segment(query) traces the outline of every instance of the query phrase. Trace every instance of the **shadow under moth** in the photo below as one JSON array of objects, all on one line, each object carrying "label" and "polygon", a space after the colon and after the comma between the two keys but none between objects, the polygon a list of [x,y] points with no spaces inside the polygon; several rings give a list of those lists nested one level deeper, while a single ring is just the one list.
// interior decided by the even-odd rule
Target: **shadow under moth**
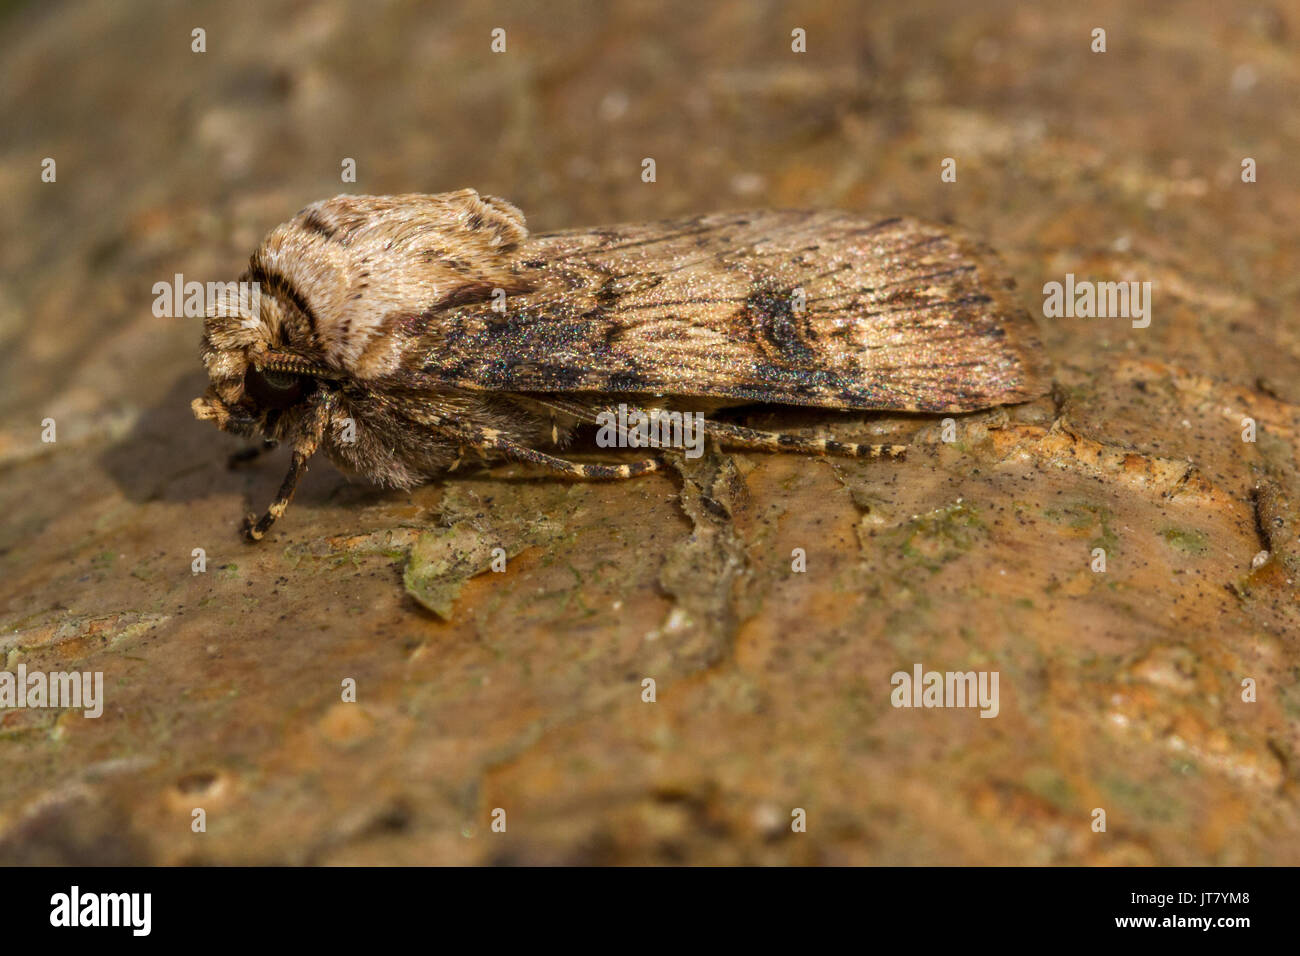
[{"label": "shadow under moth", "polygon": [[[1031,318],[1013,299],[1011,285],[987,249],[942,227],[904,218],[870,219],[835,211],[738,212],[529,236],[521,211],[506,201],[467,190],[434,195],[342,196],[315,203],[272,231],[255,252],[241,281],[259,291],[254,298],[232,295],[208,309],[201,348],[210,388],[191,404],[195,415],[228,432],[292,445],[292,463],[276,498],[262,517],[247,516],[244,533],[257,541],[283,513],[312,454],[322,449],[335,465],[384,486],[407,487],[445,475],[469,452],[486,459],[512,459],[580,479],[624,479],[656,470],[658,458],[615,464],[578,464],[555,454],[578,428],[620,403],[647,417],[754,403],[905,412],[962,412],[1033,399],[1047,389],[1047,365]],[[765,450],[871,457],[899,456],[903,448],[761,431],[707,419],[704,433],[722,445]]]}]

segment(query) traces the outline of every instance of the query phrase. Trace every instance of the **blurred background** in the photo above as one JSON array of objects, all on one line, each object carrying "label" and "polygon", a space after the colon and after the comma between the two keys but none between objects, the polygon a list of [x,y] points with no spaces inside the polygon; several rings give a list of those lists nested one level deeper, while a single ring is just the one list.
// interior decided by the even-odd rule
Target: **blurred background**
[{"label": "blurred background", "polygon": [[[0,862],[139,863],[197,862],[1287,863],[1299,862],[1296,521],[1300,346],[1296,228],[1300,7],[1293,3],[612,3],[322,2],[6,3],[0,10],[0,476],[0,655],[7,668],[103,670],[106,712],[0,711]],[[153,316],[154,282],[235,279],[261,236],[309,202],[339,193],[439,192],[469,186],[516,202],[537,231],[749,207],[824,207],[914,215],[958,224],[1000,250],[1029,310],[1041,318],[1041,286],[1068,273],[1154,283],[1154,322],[1040,319],[1059,390],[1035,406],[968,417],[962,448],[943,447],[929,418],[844,420],[862,434],[902,434],[920,449],[904,466],[713,455],[698,470],[617,489],[533,480],[517,468],[400,494],[350,484],[319,461],[269,546],[246,549],[236,520],[271,499],[283,461],[234,475],[222,463],[237,442],[192,419],[187,403],[203,390],[198,320]],[[1002,671],[1002,715],[892,710],[888,675],[914,663]],[[512,542],[506,577],[457,573],[454,556],[486,539]],[[412,597],[411,575],[431,574],[455,605],[444,620]],[[808,549],[810,573],[790,575],[791,548]],[[1099,544],[1112,558],[1101,577],[1087,563]],[[1259,421],[1258,443],[1240,441],[1242,417]],[[789,832],[793,807],[808,811],[807,833]],[[1253,706],[1239,699],[1247,675],[1262,687]],[[1109,832],[1091,831],[1093,808],[1108,808]],[[488,831],[496,807],[510,816],[506,834]],[[343,680],[357,680],[358,703],[340,701]],[[641,701],[644,677],[657,680],[658,702]]]}]

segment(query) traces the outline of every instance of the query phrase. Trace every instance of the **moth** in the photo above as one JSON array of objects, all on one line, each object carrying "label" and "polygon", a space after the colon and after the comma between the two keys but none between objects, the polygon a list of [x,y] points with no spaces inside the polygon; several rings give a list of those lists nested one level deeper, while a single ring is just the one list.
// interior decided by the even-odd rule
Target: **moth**
[{"label": "moth", "polygon": [[[385,486],[408,487],[445,475],[471,453],[488,460],[512,459],[578,479],[622,479],[656,470],[659,459],[600,464],[575,463],[557,454],[578,427],[620,402],[651,416],[671,409],[706,412],[751,403],[906,412],[962,412],[1033,399],[1048,387],[1047,364],[1031,318],[1014,300],[1011,284],[988,249],[941,226],[898,217],[873,219],[836,211],[729,212],[648,223],[529,235],[522,212],[507,201],[466,189],[437,195],[341,196],[311,204],[265,237],[241,278],[261,295],[229,297],[207,311],[201,347],[210,387],[191,404],[195,415],[230,433],[291,445],[293,459],[277,496],[263,516],[245,518],[245,536],[257,541],[283,513],[311,457],[320,449],[337,467]],[[873,457],[901,455],[904,448],[760,431],[709,418],[704,433],[723,445],[764,450]]]}]

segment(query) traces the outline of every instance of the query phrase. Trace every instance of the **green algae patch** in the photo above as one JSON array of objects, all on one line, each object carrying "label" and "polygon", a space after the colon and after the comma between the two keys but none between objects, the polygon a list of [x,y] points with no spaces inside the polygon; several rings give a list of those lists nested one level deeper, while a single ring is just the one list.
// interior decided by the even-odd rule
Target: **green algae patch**
[{"label": "green algae patch", "polygon": [[511,554],[497,542],[487,540],[469,527],[463,525],[421,533],[411,547],[403,577],[405,590],[422,605],[444,620],[450,620],[455,601],[467,579],[489,570],[497,557],[499,567],[504,567],[504,559]]},{"label": "green algae patch", "polygon": [[896,532],[898,538],[897,546],[905,558],[936,572],[944,565],[972,549],[978,541],[987,536],[987,528],[975,508],[961,499],[952,504],[928,513],[916,516]]},{"label": "green algae patch", "polygon": [[1171,526],[1159,530],[1160,537],[1174,550],[1197,556],[1206,554],[1209,549],[1208,536],[1200,530],[1180,528]]},{"label": "green algae patch", "polygon": [[1089,549],[1102,547],[1110,557],[1119,551],[1118,537],[1113,530],[1112,525],[1114,514],[1111,509],[1105,506],[1086,502],[1077,502],[1058,508],[1043,509],[1044,517],[1056,524],[1061,524],[1080,534],[1085,534],[1096,528],[1096,532],[1088,544]]},{"label": "green algae patch", "polygon": [[505,572],[509,560],[528,548],[553,542],[565,533],[565,525],[548,514],[570,515],[573,509],[572,488],[550,489],[551,506],[523,515],[485,507],[486,502],[471,493],[460,497],[450,492],[444,502],[443,518],[451,522],[447,526],[420,532],[410,546],[403,577],[404,588],[416,601],[443,620],[450,620],[455,602],[467,580],[485,572]]}]

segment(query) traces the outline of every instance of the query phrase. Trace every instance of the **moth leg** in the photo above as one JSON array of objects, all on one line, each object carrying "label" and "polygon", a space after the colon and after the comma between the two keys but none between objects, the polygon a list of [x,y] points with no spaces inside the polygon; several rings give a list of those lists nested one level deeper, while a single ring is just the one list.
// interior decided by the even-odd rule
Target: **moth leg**
[{"label": "moth leg", "polygon": [[[888,457],[897,459],[904,456],[907,445],[863,444],[800,436],[754,429],[706,419],[703,424],[706,433],[725,445],[735,445],[763,450],[842,455],[850,457],[877,458]],[[605,409],[584,405],[561,398],[546,398],[544,404],[577,417],[593,418],[602,411],[614,412],[613,408]],[[649,418],[663,411],[658,409],[627,406],[628,413],[639,412]]]},{"label": "moth leg", "polygon": [[253,542],[260,541],[271,526],[285,511],[307,466],[308,461],[318,448],[322,439],[326,423],[333,411],[332,405],[327,398],[315,407],[312,417],[294,440],[289,470],[282,482],[276,497],[262,516],[254,521],[256,515],[250,514],[246,516],[243,529],[246,539]]},{"label": "moth leg", "polygon": [[[556,416],[557,412],[586,423],[596,422],[599,415],[603,412],[615,413],[615,409],[597,404],[593,405],[554,396],[543,398],[528,396],[534,401],[550,410],[551,432],[552,444],[559,444],[559,431]],[[624,439],[627,435],[627,429],[615,423]],[[635,407],[630,407],[628,411],[641,411]]]},{"label": "moth leg", "polygon": [[301,451],[295,447],[288,472],[285,477],[275,498],[262,517],[254,521],[255,515],[250,514],[245,518],[243,530],[246,538],[250,541],[260,541],[271,526],[285,511],[306,468],[306,463],[314,448],[309,451]]},{"label": "moth leg", "polygon": [[228,456],[227,463],[228,468],[234,469],[245,463],[255,460],[263,454],[278,447],[278,442],[266,438],[260,445],[250,446],[232,453]]},{"label": "moth leg", "polygon": [[589,480],[625,479],[656,471],[660,465],[658,459],[651,458],[624,464],[592,464],[578,463],[555,457],[516,443],[484,428],[482,447],[493,449],[513,459],[541,466],[550,470]]},{"label": "moth leg", "polygon": [[661,466],[658,459],[651,458],[624,464],[592,464],[578,463],[549,455],[513,441],[494,429],[466,427],[452,424],[443,420],[437,420],[435,427],[456,436],[481,453],[486,450],[495,451],[511,459],[540,466],[552,471],[587,480],[627,479],[655,471]]},{"label": "moth leg", "polygon": [[725,445],[737,445],[772,451],[786,451],[819,454],[831,454],[852,457],[875,458],[887,457],[897,459],[903,457],[907,450],[907,445],[863,444],[759,430],[720,422],[706,421],[704,425],[706,432]]}]

